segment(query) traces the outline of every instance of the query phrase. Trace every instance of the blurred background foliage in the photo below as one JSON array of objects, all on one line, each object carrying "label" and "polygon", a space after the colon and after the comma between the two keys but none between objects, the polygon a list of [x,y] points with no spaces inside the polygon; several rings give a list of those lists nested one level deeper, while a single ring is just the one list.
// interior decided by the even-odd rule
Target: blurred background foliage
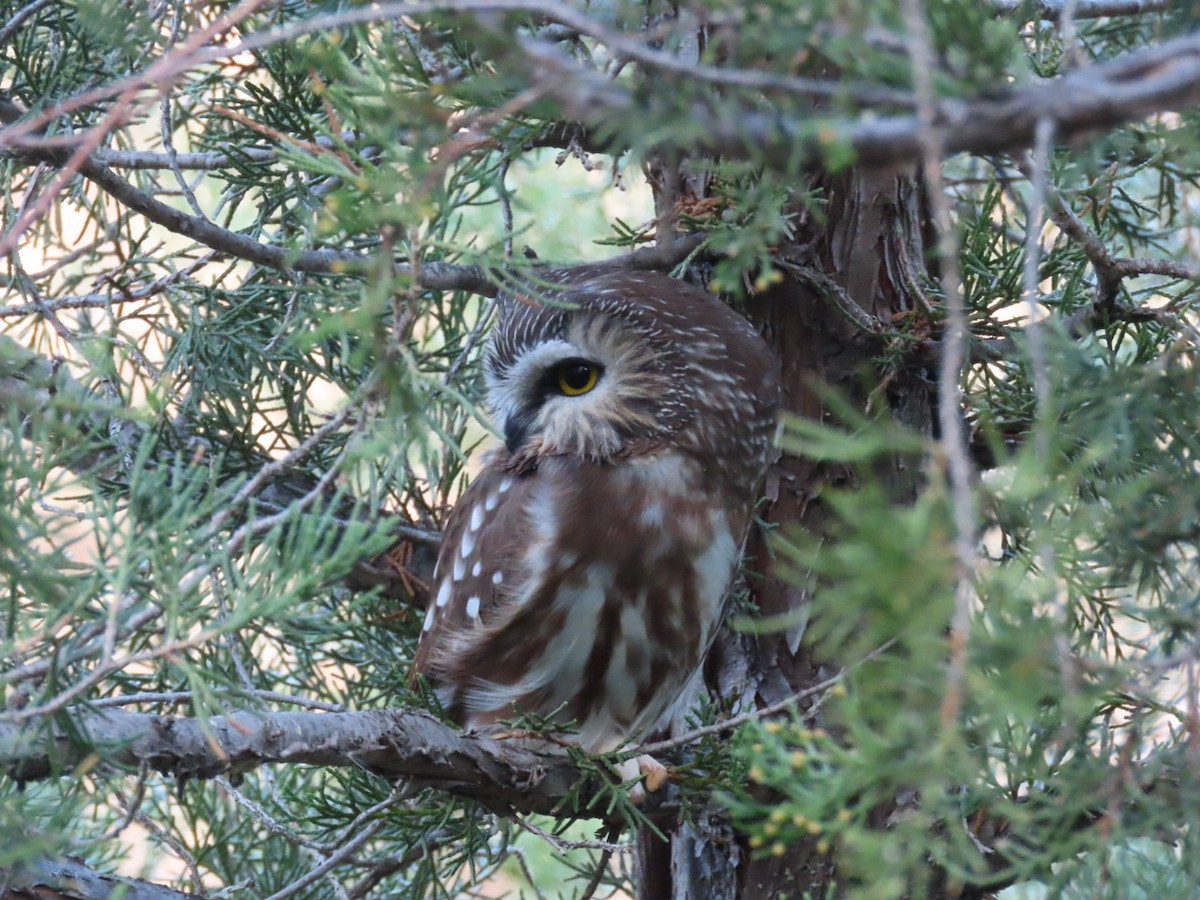
[{"label": "blurred background foliage", "polygon": [[[367,263],[306,272],[223,255],[143,218],[78,176],[54,193],[58,165],[17,146],[0,148],[4,234],[40,203],[47,204],[4,259],[0,313],[0,722],[71,730],[83,713],[108,706],[199,717],[241,708],[358,709],[428,705],[404,686],[421,618],[422,580],[442,522],[488,433],[477,364],[492,301],[466,290],[424,290],[420,274],[446,264],[509,267],[602,259],[646,243],[656,234],[653,182],[660,142],[686,147],[711,115],[797,117],[800,136],[854,116],[893,113],[913,85],[903,4],[886,0],[681,4],[585,4],[577,8],[604,30],[641,40],[644,20],[661,48],[683,52],[701,15],[709,22],[703,62],[752,73],[840,75],[816,113],[809,97],[629,63],[597,38],[568,37],[558,50],[630,94],[635,107],[573,142],[550,137],[563,117],[516,37],[548,34],[531,13],[444,11],[338,25],[355,3],[288,1],[239,17],[228,42],[303,23],[297,35],[186,67],[108,121],[120,91],[49,116],[44,140],[106,128],[96,159],[175,209],[280,248],[360,253]],[[845,401],[836,422],[789,421],[785,452],[854,467],[855,485],[822,493],[834,526],[818,536],[799,523],[772,533],[772,548],[812,604],[785,623],[738,611],[744,630],[790,628],[848,670],[813,710],[750,723],[693,747],[682,787],[731,811],[753,855],[782,855],[803,839],[837,858],[843,889],[870,897],[920,896],[943,886],[1010,886],[1005,897],[1191,897],[1200,878],[1196,836],[1198,446],[1195,281],[1136,271],[1109,291],[1077,238],[1037,221],[1036,308],[1023,301],[1034,191],[1015,157],[953,156],[945,165],[974,351],[965,379],[979,537],[964,685],[949,685],[947,633],[959,577],[942,444]],[[579,896],[598,861],[594,824],[541,821],[551,840],[434,791],[401,800],[366,772],[288,766],[203,785],[117,770],[97,757],[59,779],[0,783],[0,868],[49,852],[211,896]],[[1196,261],[1200,122],[1195,109],[1158,115],[1051,151],[1050,187],[1114,255]],[[0,2],[0,92],[32,115],[146,68],[236,5],[217,2]],[[1079,19],[1070,41],[1052,21],[961,0],[928,5],[937,94],[972,99],[1196,31],[1198,13],[1184,0],[1140,16]],[[744,302],[782,280],[777,252],[804,214],[820,220],[826,202],[802,154],[787,162],[693,158],[689,172],[708,189],[677,209],[681,225],[708,235],[690,274]],[[936,365],[913,362],[941,325],[940,288],[926,284],[931,307],[890,323],[869,378],[934,377]],[[901,457],[922,476],[917,497],[898,508],[877,462]],[[388,551],[413,603],[363,580],[362,563]],[[633,891],[631,854],[610,861],[598,896]],[[370,837],[326,876],[305,877],[369,824]],[[850,148],[826,140],[821,163],[838,171],[854,163]]]}]

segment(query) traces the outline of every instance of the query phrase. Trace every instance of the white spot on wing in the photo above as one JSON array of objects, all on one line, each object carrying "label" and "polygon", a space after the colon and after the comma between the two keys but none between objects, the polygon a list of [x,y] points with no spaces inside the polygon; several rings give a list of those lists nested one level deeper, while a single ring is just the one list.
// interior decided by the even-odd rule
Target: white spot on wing
[{"label": "white spot on wing", "polygon": [[461,581],[465,575],[465,561],[460,557],[455,560],[453,568],[453,581]]},{"label": "white spot on wing", "polygon": [[474,595],[468,599],[466,606],[466,611],[468,618],[478,620],[481,606],[481,597]]},{"label": "white spot on wing", "polygon": [[435,607],[431,605],[427,609],[424,620],[423,629],[424,631],[428,631],[432,628],[434,620],[434,613]]},{"label": "white spot on wing", "polygon": [[492,576],[492,582],[494,585],[498,585],[502,583],[503,579],[503,575],[501,571],[495,571]]},{"label": "white spot on wing", "polygon": [[468,531],[463,534],[460,549],[460,558],[464,560],[470,557],[475,547],[475,535],[473,531]]},{"label": "white spot on wing", "polygon": [[484,509],[477,504],[473,507],[469,524],[470,532],[478,531],[483,522],[483,517]]},{"label": "white spot on wing", "polygon": [[441,584],[437,595],[436,602],[436,607],[445,607],[449,602],[451,595],[451,582],[445,579]]},{"label": "white spot on wing", "polygon": [[476,561],[472,568],[471,573],[473,577],[479,577],[481,573],[482,569],[482,561]]}]

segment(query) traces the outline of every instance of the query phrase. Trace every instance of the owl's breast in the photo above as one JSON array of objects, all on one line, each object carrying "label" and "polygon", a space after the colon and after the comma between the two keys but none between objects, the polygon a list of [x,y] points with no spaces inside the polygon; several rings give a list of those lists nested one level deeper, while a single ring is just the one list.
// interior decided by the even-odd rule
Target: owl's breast
[{"label": "owl's breast", "polygon": [[534,680],[539,686],[516,702],[524,708],[536,700],[545,712],[560,708],[580,725],[579,743],[592,749],[607,749],[656,724],[700,665],[721,619],[724,598],[736,567],[742,536],[739,523],[711,496],[702,492],[703,474],[695,462],[680,454],[660,453],[606,465],[570,460],[553,461],[539,471],[536,503],[539,513],[521,571],[524,588],[518,603],[555,627],[554,642]]},{"label": "owl's breast", "polygon": [[606,750],[655,725],[699,667],[721,619],[724,598],[737,565],[746,515],[725,508],[703,489],[703,473],[696,462],[681,454],[659,453],[607,465],[566,458],[550,458],[529,476],[491,482],[474,490],[462,525],[444,550],[437,601],[445,601],[447,619],[427,637],[438,645],[430,672],[449,711],[467,725],[481,727],[515,715],[516,709],[578,723],[578,743],[590,750]]}]

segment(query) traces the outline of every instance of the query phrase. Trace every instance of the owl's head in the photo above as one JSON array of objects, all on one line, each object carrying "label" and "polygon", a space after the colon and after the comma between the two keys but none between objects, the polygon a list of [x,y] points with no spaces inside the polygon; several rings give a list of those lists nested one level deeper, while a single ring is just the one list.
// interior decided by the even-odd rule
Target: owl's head
[{"label": "owl's head", "polygon": [[749,325],[716,298],[688,284],[653,273],[614,272],[568,283],[547,297],[543,290],[537,300],[521,295],[505,296],[485,363],[489,401],[510,453],[527,459],[548,455],[574,456],[599,461],[650,452],[686,432],[700,412],[715,405],[729,411],[752,402],[768,370],[773,389],[773,369],[764,344]]}]

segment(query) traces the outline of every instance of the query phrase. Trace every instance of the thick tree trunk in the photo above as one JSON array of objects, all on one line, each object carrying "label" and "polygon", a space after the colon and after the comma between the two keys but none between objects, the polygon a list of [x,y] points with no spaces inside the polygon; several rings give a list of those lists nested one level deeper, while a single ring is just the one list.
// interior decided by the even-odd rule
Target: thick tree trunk
[{"label": "thick tree trunk", "polygon": [[[829,179],[821,187],[829,205],[821,218],[799,210],[796,240],[780,248],[777,256],[786,278],[748,303],[748,314],[779,356],[786,412],[821,421],[828,416],[818,388],[829,385],[863,409],[887,407],[897,422],[916,432],[931,433],[934,420],[934,374],[915,369],[883,381],[872,363],[883,348],[880,336],[863,325],[877,319],[883,326],[904,315],[920,315],[921,306],[914,294],[928,277],[924,255],[930,242],[914,170],[854,171]],[[750,900],[780,896],[823,896],[838,877],[837,858],[818,849],[817,838],[790,845],[784,855],[756,857],[727,819],[713,811],[670,835],[670,845],[643,837],[643,899]],[[774,704],[827,678],[842,661],[824,657],[820,648],[803,642],[802,624],[783,631],[752,636],[725,632],[705,669],[709,691],[744,708]],[[819,535],[831,524],[820,496],[827,486],[853,484],[856,477],[851,468],[783,455],[768,474],[766,520],[776,525],[796,525]],[[762,577],[752,579],[753,595],[763,616],[772,617],[804,609],[809,601],[806,592],[775,576],[760,533],[751,539],[752,569]],[[898,457],[883,474],[899,503],[910,498],[919,474]],[[844,292],[865,316],[849,315],[828,297],[829,281]],[[892,809],[877,810],[881,827]]]}]

